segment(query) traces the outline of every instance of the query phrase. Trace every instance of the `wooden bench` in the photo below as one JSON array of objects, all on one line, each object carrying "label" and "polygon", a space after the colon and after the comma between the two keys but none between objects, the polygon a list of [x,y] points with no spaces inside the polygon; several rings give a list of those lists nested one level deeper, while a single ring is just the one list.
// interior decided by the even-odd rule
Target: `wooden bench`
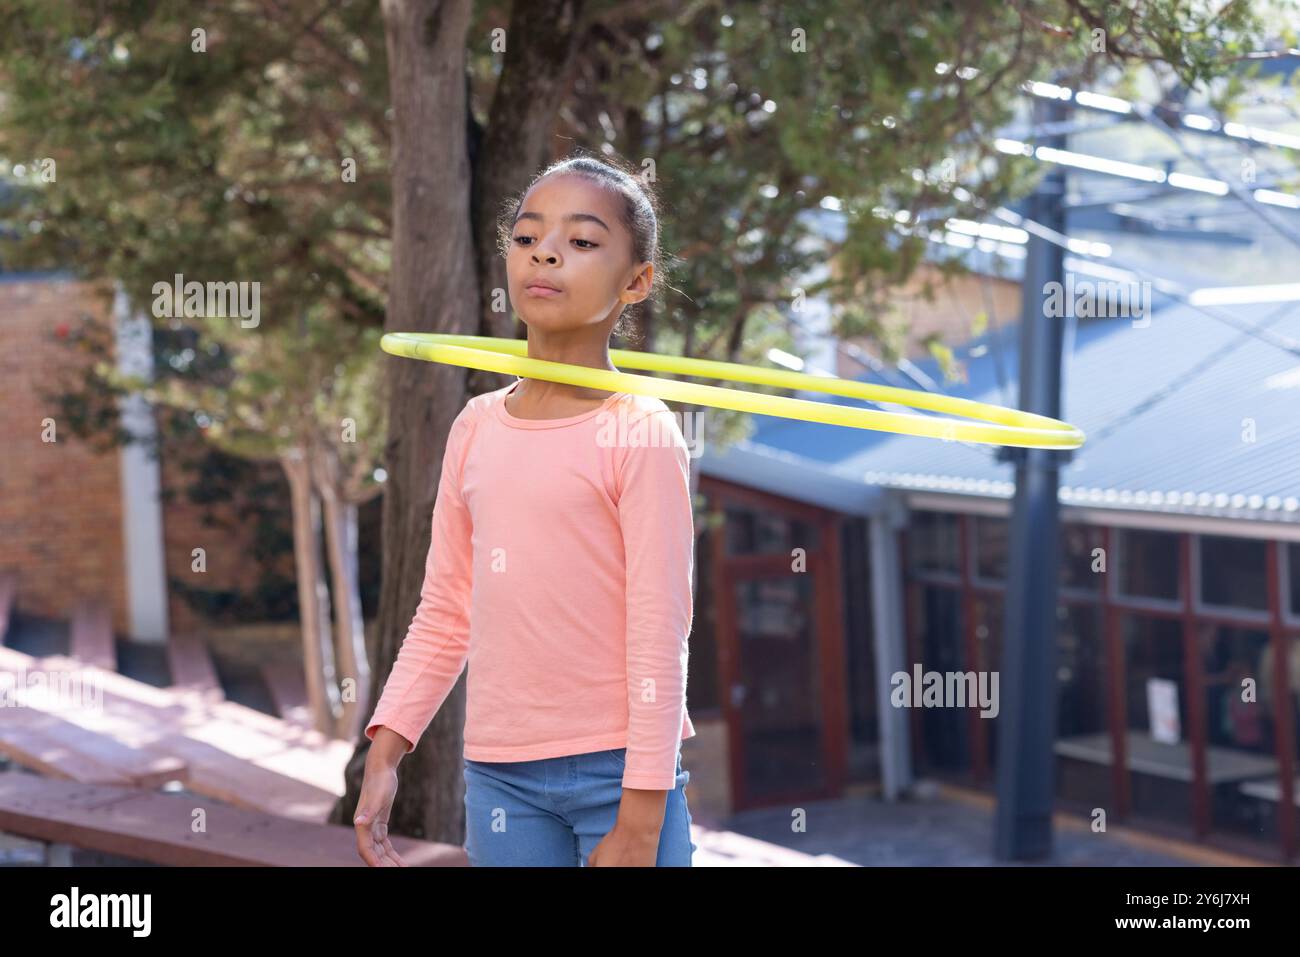
[{"label": "wooden bench", "polygon": [[[35,696],[18,691],[27,707],[64,720],[82,733],[109,739],[131,750],[184,763],[188,789],[242,807],[311,822],[325,822],[343,791],[344,772],[353,746],[229,701],[207,701],[189,693],[159,688],[62,656],[36,658],[0,646],[0,672],[8,672],[11,683],[20,679],[20,672],[45,671],[53,682],[65,671],[85,682],[93,682],[101,704],[91,708],[57,708]],[[107,764],[111,756],[100,752],[99,761]],[[81,773],[96,773],[91,766]]]},{"label": "wooden bench", "polygon": [[260,671],[278,715],[284,720],[308,727],[314,727],[302,666],[293,662],[276,661],[263,664]]},{"label": "wooden bench", "polygon": [[221,701],[225,696],[212,657],[205,642],[197,635],[174,635],[169,638],[167,645],[167,654],[173,687],[193,692],[205,698]]},{"label": "wooden bench", "polygon": [[82,783],[96,783],[153,788],[175,781],[183,783],[188,779],[188,767],[184,761],[124,745],[108,736],[91,732],[58,716],[29,706],[24,700],[21,707],[7,708],[0,724],[0,753],[15,763],[43,774]]},{"label": "wooden bench", "polygon": [[117,670],[116,650],[111,625],[111,618],[108,607],[102,602],[85,600],[75,604],[71,625],[71,656],[81,662],[113,671]]},{"label": "wooden bench", "polygon": [[6,571],[8,572],[0,572],[0,644],[4,643],[8,630],[17,592],[18,576],[16,572]]},{"label": "wooden bench", "polygon": [[[20,771],[0,772],[0,830],[37,840],[64,844],[171,866],[366,866],[357,853],[354,828],[346,826],[308,823],[196,800],[195,796],[55,780]],[[390,841],[405,863],[416,866],[469,866],[462,846],[422,841],[393,834]],[[203,809],[203,829],[195,832],[196,809]]]}]

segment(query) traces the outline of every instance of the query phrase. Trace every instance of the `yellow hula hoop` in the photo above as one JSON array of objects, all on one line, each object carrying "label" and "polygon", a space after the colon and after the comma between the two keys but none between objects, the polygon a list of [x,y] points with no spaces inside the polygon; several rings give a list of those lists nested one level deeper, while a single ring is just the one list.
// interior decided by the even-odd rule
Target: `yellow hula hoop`
[{"label": "yellow hula hoop", "polygon": [[593,368],[527,357],[527,340],[434,333],[388,333],[381,338],[381,348],[389,354],[608,391],[646,395],[666,400],[835,425],[985,444],[1050,449],[1075,449],[1085,442],[1085,434],[1073,425],[1049,417],[951,396],[779,369],[627,350],[609,350],[611,359],[619,366],[800,390],[814,391],[871,401],[887,402],[981,420],[977,422],[873,410]]}]

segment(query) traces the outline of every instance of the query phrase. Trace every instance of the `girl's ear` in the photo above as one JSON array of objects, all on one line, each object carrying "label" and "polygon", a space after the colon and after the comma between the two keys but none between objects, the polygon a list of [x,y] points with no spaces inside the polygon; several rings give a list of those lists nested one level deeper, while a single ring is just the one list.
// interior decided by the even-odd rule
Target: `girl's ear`
[{"label": "girl's ear", "polygon": [[632,304],[638,303],[647,298],[653,285],[654,269],[653,263],[645,262],[634,277],[621,297],[623,301]]}]

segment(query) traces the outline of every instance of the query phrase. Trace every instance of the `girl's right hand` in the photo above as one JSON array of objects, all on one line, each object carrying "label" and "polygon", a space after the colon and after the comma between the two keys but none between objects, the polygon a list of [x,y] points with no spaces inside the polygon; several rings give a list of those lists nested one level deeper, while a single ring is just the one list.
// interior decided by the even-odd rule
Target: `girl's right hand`
[{"label": "girl's right hand", "polygon": [[354,825],[356,832],[358,852],[367,865],[372,867],[393,866],[408,866],[395,851],[388,838],[388,822],[398,785],[397,769],[373,765],[368,762],[365,769]]}]

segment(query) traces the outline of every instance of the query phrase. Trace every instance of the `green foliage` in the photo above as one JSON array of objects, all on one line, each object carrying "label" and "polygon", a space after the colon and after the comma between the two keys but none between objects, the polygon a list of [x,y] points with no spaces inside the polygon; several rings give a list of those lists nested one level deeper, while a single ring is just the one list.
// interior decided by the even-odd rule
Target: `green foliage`
[{"label": "green foliage", "polygon": [[[24,224],[21,244],[6,251],[14,264],[53,266],[120,281],[138,308],[149,308],[154,284],[178,273],[196,281],[259,281],[262,307],[271,322],[294,316],[301,304],[325,301],[356,322],[380,324],[384,300],[372,277],[386,266],[389,189],[386,165],[388,136],[383,114],[387,83],[380,18],[375,5],[357,2],[332,4],[327,16],[274,4],[238,2],[201,8],[181,2],[93,4],[15,0],[0,15],[0,153],[16,163],[53,159],[58,173],[54,183],[33,179],[12,221]],[[358,162],[357,182],[343,182],[340,165],[346,157]],[[194,29],[206,30],[206,51],[194,51]]]},{"label": "green foliage", "polygon": [[[119,282],[135,308],[155,317],[159,358],[150,395],[206,419],[210,438],[234,454],[265,458],[301,438],[313,413],[328,416],[316,425],[327,434],[337,430],[338,402],[358,402],[358,426],[383,430],[368,393],[382,359],[369,332],[381,327],[388,256],[387,82],[381,17],[375,4],[344,1],[316,11],[288,5],[238,2],[195,9],[191,4],[14,2],[0,14],[0,154],[30,168],[5,216],[19,242],[5,245],[6,264],[55,268]],[[156,286],[171,285],[178,273],[184,281],[258,283],[261,322],[249,329],[233,318],[158,315]],[[105,360],[63,405],[82,424],[112,431],[113,399],[126,385]],[[42,160],[53,160],[53,179],[34,175]],[[360,357],[340,354],[347,348],[370,349]],[[381,434],[364,447],[381,447]]]},{"label": "green foliage", "polygon": [[[390,207],[386,69],[381,15],[376,4],[346,1],[318,8],[239,1],[228,4],[17,2],[0,9],[0,157],[23,167],[0,220],[0,234],[19,238],[2,249],[5,266],[58,268],[119,283],[136,309],[155,317],[153,381],[122,377],[114,366],[111,328],[83,321],[60,334],[89,361],[47,397],[73,432],[100,448],[131,439],[118,422],[118,400],[138,390],[159,405],[160,443],[192,434],[206,438],[213,455],[194,463],[192,496],[253,481],[232,456],[272,461],[284,449],[314,443],[333,447],[360,495],[371,494],[385,433],[378,341],[385,302]],[[183,581],[172,583],[187,601],[213,618],[292,617],[298,603],[292,580],[276,570],[292,543],[287,516],[266,511],[286,499],[281,485],[277,497],[242,501],[239,513],[256,532],[250,556],[262,576],[252,594],[214,593]],[[178,273],[184,281],[258,283],[260,323],[248,329],[235,318],[162,315],[154,311],[158,284],[171,285]],[[342,421],[355,423],[345,439]]]},{"label": "green foliage", "polygon": [[958,362],[952,349],[947,345],[936,334],[930,334],[925,337],[922,344],[937,363],[946,381],[964,377],[964,371]]}]

